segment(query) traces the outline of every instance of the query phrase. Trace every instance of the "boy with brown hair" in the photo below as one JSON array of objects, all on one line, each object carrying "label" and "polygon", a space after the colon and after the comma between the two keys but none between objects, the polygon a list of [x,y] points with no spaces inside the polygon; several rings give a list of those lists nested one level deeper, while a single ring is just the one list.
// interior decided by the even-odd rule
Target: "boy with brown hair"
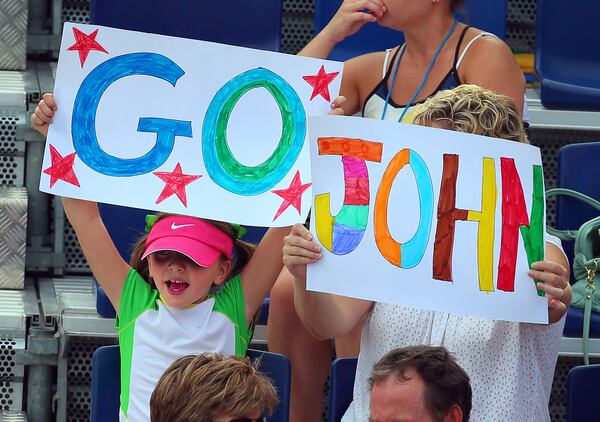
[{"label": "boy with brown hair", "polygon": [[151,422],[239,422],[262,421],[264,417],[271,414],[278,402],[277,394],[270,380],[258,371],[256,366],[248,358],[226,357],[217,353],[205,353],[198,355],[184,356],[173,363],[161,377],[150,399]]}]

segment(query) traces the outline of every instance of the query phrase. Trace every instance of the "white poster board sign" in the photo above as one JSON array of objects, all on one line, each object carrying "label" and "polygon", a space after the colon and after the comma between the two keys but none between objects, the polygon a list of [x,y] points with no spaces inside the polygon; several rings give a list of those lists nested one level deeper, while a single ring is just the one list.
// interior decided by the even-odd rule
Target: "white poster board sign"
[{"label": "white poster board sign", "polygon": [[193,40],[95,26],[66,23],[64,28],[56,77],[55,93],[58,109],[49,131],[39,190],[58,195],[261,226],[284,226],[305,220],[310,206],[310,173],[306,122],[307,116],[325,114],[330,110],[330,101],[337,96],[341,79],[342,63],[333,62]]},{"label": "white poster board sign", "polygon": [[321,116],[309,118],[309,124],[314,201],[310,227],[315,239],[322,246],[323,258],[308,267],[307,289],[405,306],[512,321],[547,323],[547,301],[527,273],[530,263],[544,258],[545,211],[543,175],[539,148],[525,144],[439,129],[352,117]]}]

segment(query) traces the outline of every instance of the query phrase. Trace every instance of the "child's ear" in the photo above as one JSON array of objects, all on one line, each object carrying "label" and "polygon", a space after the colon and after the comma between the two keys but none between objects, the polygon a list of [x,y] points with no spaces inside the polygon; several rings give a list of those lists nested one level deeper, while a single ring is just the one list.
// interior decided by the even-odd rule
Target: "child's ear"
[{"label": "child's ear", "polygon": [[223,284],[226,280],[229,273],[231,269],[231,261],[229,260],[225,260],[220,263],[218,272],[213,282],[214,284],[219,285]]}]

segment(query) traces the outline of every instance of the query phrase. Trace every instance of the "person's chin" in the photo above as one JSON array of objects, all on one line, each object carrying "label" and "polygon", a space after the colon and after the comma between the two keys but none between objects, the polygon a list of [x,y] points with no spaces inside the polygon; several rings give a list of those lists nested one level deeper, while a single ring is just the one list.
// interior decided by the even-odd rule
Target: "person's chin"
[{"label": "person's chin", "polygon": [[375,23],[378,25],[382,27],[394,30],[396,30],[400,31],[399,29],[392,26],[390,22],[386,21],[385,18],[381,18]]},{"label": "person's chin", "polygon": [[402,31],[402,28],[399,27],[400,23],[396,21],[396,22],[392,21],[388,15],[384,14],[384,16],[376,21],[376,24],[383,27],[398,31]]},{"label": "person's chin", "polygon": [[171,297],[165,298],[165,301],[168,306],[172,308],[182,309],[187,307],[190,305],[189,301],[188,301],[183,298],[179,296],[175,296],[177,297]]}]

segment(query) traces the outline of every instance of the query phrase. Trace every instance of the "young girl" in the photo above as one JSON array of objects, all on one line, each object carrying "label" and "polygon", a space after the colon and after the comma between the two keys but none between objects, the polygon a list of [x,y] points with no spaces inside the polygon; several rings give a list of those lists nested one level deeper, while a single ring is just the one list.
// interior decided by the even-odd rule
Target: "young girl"
[{"label": "young girl", "polygon": [[[441,90],[450,89],[462,84],[475,84],[508,96],[514,104],[519,114],[523,114],[525,85],[524,77],[508,46],[501,40],[491,34],[455,21],[453,14],[461,7],[462,0],[344,0],[329,24],[298,54],[311,57],[326,58],[334,46],[361,29],[366,24],[376,24],[403,32],[405,43],[389,50],[363,55],[349,60],[345,63],[339,98],[332,104],[335,113],[411,123],[415,106]],[[310,336],[295,313],[292,305],[293,281],[290,275],[284,271],[274,287],[271,296],[268,329],[270,349],[287,355],[293,363],[291,417],[292,422],[316,422],[321,420],[322,393],[332,357],[331,341],[321,342]],[[347,336],[335,340],[337,356],[357,355],[360,330],[359,326]],[[293,331],[296,335],[290,340],[288,333]]]},{"label": "young girl", "polygon": [[[333,338],[344,335],[355,327],[359,321],[364,320],[354,391],[354,400],[344,417],[344,421],[366,421],[369,414],[369,390],[368,381],[373,365],[386,353],[394,348],[423,344],[446,347],[470,376],[473,392],[473,407],[471,415],[473,421],[549,421],[548,404],[565,314],[571,299],[571,290],[568,280],[569,266],[558,239],[546,235],[546,260],[533,263],[528,275],[538,281],[537,287],[547,295],[549,324],[545,325],[498,321],[361,300],[329,294],[306,291],[306,266],[321,257],[320,249],[307,229],[298,223],[284,242],[284,264],[295,279],[294,290],[296,310],[307,328],[319,338]],[[524,142],[526,138],[520,116],[508,97],[474,86],[463,85],[452,90],[442,92],[426,102],[416,114],[415,123],[439,128],[448,129]]]},{"label": "young girl", "polygon": [[[149,233],[139,240],[133,252],[131,266],[121,258],[100,217],[96,203],[68,198],[62,198],[66,214],[75,231],[93,273],[117,311],[117,321],[121,358],[121,420],[146,422],[150,420],[149,401],[157,381],[169,365],[182,356],[207,352],[218,352],[228,355],[244,356],[250,340],[253,318],[282,268],[282,238],[289,233],[289,228],[276,228],[268,231],[253,254],[250,246],[239,240],[238,230],[230,224],[179,215],[160,215],[151,226]],[[32,116],[33,125],[45,136],[57,105],[51,94],[45,94]]]}]

